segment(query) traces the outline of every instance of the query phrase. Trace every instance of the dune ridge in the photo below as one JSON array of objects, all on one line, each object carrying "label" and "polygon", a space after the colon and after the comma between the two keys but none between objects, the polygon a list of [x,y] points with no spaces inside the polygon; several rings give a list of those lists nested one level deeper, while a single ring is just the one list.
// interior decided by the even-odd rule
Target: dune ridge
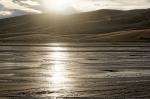
[{"label": "dune ridge", "polygon": [[100,41],[107,42],[111,41],[110,42],[114,41],[115,42],[126,41],[137,42],[150,41],[150,9],[131,10],[127,11],[111,10],[103,9],[105,10],[99,10],[91,12],[87,12],[69,15],[67,16],[50,14],[44,13],[46,14],[26,15],[9,18],[4,19],[0,19],[0,42],[52,42],[88,42],[86,41],[93,42],[102,42]]}]

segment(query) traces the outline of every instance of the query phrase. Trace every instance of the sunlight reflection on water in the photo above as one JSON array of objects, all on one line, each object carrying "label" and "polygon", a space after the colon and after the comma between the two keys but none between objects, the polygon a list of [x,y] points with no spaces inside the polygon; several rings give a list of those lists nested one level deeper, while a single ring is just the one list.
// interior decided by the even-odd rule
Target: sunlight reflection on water
[{"label": "sunlight reflection on water", "polygon": [[[52,52],[49,53],[49,58],[52,59],[52,66],[51,64],[50,69],[51,77],[49,78],[49,82],[51,86],[49,87],[52,87],[55,91],[59,91],[60,89],[63,90],[61,89],[66,89],[65,84],[68,80],[69,82],[69,80],[67,76],[68,72],[66,68],[67,64],[65,64],[64,59],[69,59],[69,55],[68,54],[70,53],[64,52],[63,51],[63,50],[67,50],[67,48],[63,47],[59,47],[58,43],[57,46],[51,48]],[[53,95],[56,96],[57,96],[57,94]]]},{"label": "sunlight reflection on water", "polygon": [[94,97],[105,97],[109,96],[120,97],[120,98],[125,96],[133,98],[134,97],[145,97],[149,96],[149,87],[150,79],[149,81],[150,73],[150,44],[130,44],[103,44],[99,43],[87,44],[62,44],[58,43],[48,44],[20,44],[9,44],[8,45],[2,44],[0,48],[1,53],[0,54],[1,59],[0,60],[0,85],[0,96],[5,96],[9,98],[11,96],[16,99],[21,98],[43,98],[57,99],[57,97]]}]

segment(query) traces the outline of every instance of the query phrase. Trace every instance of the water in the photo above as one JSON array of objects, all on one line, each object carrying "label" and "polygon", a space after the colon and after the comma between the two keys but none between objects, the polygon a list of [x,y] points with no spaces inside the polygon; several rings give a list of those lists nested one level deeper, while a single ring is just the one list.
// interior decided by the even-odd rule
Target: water
[{"label": "water", "polygon": [[1,43],[0,46],[0,99],[30,99],[56,97],[85,97],[90,99],[94,99],[91,97],[104,98],[117,98],[121,99],[126,98],[150,98],[150,47],[149,43],[94,43],[67,44],[67,43],[36,44],[14,43]]}]

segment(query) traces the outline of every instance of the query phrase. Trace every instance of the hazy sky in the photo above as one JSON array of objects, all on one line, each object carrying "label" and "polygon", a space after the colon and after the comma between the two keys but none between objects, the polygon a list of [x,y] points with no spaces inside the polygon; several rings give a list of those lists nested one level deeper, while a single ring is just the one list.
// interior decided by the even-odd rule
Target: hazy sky
[{"label": "hazy sky", "polygon": [[[150,6],[150,0],[74,0],[74,5],[73,3],[72,8],[78,11],[88,11],[100,9],[118,9],[123,10],[138,9],[142,9],[149,8]],[[44,10],[44,6],[42,2],[44,0],[0,0],[0,18],[12,16],[21,15],[31,13],[42,13]]]}]

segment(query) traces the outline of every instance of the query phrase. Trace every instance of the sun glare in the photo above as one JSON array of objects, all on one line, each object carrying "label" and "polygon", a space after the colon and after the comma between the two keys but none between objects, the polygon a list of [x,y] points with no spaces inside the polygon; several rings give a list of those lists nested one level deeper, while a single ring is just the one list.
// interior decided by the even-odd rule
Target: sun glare
[{"label": "sun glare", "polygon": [[60,12],[58,13],[63,12],[64,12],[71,7],[73,3],[72,4],[72,0],[44,0],[44,5],[47,11],[48,10],[54,12]]}]

